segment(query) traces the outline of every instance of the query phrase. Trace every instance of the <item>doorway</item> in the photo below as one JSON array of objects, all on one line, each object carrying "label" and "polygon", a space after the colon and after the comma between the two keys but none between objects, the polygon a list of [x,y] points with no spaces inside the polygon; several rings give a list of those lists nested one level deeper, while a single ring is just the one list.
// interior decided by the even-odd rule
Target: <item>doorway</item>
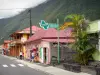
[{"label": "doorway", "polygon": [[39,55],[41,63],[48,64],[50,57],[49,59],[50,55],[49,57],[49,51],[47,47],[41,47],[39,53]]},{"label": "doorway", "polygon": [[47,61],[47,48],[45,47],[44,46],[43,51],[44,55],[43,56],[44,60],[43,60],[45,64]]}]

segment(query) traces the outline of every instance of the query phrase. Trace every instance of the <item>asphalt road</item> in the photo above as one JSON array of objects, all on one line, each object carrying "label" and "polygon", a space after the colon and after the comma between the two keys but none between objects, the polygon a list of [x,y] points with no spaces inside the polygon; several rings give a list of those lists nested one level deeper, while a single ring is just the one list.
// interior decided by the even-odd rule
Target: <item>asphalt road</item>
[{"label": "asphalt road", "polygon": [[34,69],[28,67],[24,65],[13,60],[11,60],[7,58],[0,55],[0,75],[49,75],[43,72],[39,71],[38,71]]}]

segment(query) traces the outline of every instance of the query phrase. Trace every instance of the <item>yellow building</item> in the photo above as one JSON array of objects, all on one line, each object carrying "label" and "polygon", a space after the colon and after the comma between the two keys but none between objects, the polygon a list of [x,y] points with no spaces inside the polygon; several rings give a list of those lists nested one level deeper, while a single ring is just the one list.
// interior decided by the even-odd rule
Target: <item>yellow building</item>
[{"label": "yellow building", "polygon": [[[10,35],[12,36],[10,36],[12,40],[10,44],[10,55],[15,57],[19,56],[20,51],[22,51],[24,55],[25,58],[27,58],[26,53],[26,49],[24,43],[24,42],[28,40],[30,35],[30,28],[27,28],[21,31],[18,31],[12,34]],[[37,26],[32,26],[32,32],[33,34],[37,31],[41,29],[42,28],[35,27]]]}]

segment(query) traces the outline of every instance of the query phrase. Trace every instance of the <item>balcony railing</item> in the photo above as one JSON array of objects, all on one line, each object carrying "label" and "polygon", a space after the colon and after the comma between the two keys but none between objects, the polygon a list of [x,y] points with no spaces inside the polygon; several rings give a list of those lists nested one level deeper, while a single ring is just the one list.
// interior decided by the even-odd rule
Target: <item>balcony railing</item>
[{"label": "balcony railing", "polygon": [[20,40],[22,39],[16,39],[12,41],[11,44],[20,44],[25,43]]}]

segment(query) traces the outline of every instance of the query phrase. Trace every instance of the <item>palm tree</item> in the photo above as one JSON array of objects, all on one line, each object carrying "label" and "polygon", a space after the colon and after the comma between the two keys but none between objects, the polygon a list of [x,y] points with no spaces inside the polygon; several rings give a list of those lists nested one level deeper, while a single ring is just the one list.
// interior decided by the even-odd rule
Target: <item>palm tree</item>
[{"label": "palm tree", "polygon": [[86,24],[86,21],[84,16],[83,15],[73,14],[74,15],[69,15],[65,17],[65,21],[67,19],[69,19],[72,23],[71,27],[74,29],[74,33],[76,38],[76,40],[74,44],[75,49],[77,53],[75,55],[75,61],[81,64],[86,65],[87,65],[89,60],[93,60],[92,54],[96,51],[96,48],[91,44],[90,43],[88,40],[88,35],[86,31],[86,29],[88,26],[88,24]]}]

